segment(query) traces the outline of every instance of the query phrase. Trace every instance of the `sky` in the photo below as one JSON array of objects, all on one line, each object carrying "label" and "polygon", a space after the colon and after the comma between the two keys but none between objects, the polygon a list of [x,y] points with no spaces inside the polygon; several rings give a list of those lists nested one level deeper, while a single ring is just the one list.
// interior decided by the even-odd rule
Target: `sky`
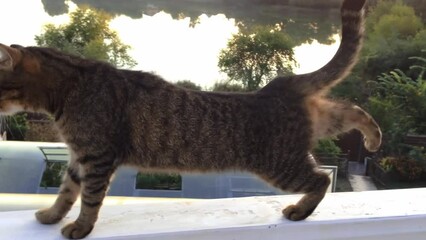
[{"label": "sky", "polygon": [[[226,43],[238,30],[235,20],[228,18],[222,14],[212,16],[200,15],[198,24],[190,26],[190,18],[173,19],[169,13],[160,12],[152,16],[143,15],[137,20],[123,15],[115,18],[110,23],[111,28],[117,31],[122,41],[132,47],[129,53],[139,64],[132,69],[154,72],[169,81],[174,82],[180,80],[189,80],[207,89],[217,81],[226,80],[226,75],[219,72],[217,65],[219,51],[226,47]],[[48,23],[63,24],[70,20],[66,14],[52,17],[45,12],[41,0],[3,0],[1,4],[0,25],[2,32],[0,42],[7,45],[16,44],[26,46],[35,45],[34,36],[39,35],[43,30],[43,26]],[[334,36],[337,41],[334,45],[322,45],[315,41],[310,44],[305,44],[295,47],[295,56],[299,66],[294,73],[304,73],[316,70],[327,63],[337,51],[339,41],[338,36]],[[72,2],[68,2],[71,11],[78,7]]]}]

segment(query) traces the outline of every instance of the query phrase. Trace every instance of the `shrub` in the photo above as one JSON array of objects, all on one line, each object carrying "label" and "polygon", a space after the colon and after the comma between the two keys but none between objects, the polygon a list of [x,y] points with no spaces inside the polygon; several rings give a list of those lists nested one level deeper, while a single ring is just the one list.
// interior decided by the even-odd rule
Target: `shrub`
[{"label": "shrub", "polygon": [[150,173],[139,173],[136,178],[136,189],[141,189],[164,190],[181,190],[182,188],[182,179],[180,175],[178,174],[172,174]]},{"label": "shrub", "polygon": [[10,140],[24,140],[26,132],[29,128],[29,125],[25,113],[21,113],[23,114],[18,114],[14,116],[6,117],[6,125],[7,139]]},{"label": "shrub", "polygon": [[327,138],[329,139],[325,139],[319,140],[314,150],[315,155],[325,155],[329,157],[338,157],[342,152],[342,151],[335,143],[332,138]]},{"label": "shrub", "polygon": [[371,87],[373,95],[369,100],[369,112],[374,116],[381,127],[384,134],[384,149],[386,154],[393,155],[398,155],[407,154],[407,147],[403,144],[406,134],[413,134],[422,135],[426,133],[426,83],[424,75],[426,71],[426,57],[412,57],[411,59],[417,61],[410,68],[411,71],[416,72],[415,77],[411,77],[401,70],[397,69],[388,73],[384,73],[378,77],[376,81],[371,82]]},{"label": "shrub", "polygon": [[406,157],[386,157],[380,160],[379,159],[379,164],[384,170],[388,172],[395,171],[401,178],[401,180],[413,181],[418,180],[420,179],[425,171],[424,167],[417,161],[414,160]]}]

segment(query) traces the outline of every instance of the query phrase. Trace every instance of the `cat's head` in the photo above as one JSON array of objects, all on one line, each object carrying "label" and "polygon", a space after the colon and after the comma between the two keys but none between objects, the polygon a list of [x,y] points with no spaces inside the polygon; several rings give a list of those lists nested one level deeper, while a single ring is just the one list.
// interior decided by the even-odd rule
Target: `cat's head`
[{"label": "cat's head", "polygon": [[37,100],[31,97],[40,88],[36,86],[42,84],[42,74],[40,74],[40,64],[34,56],[24,48],[13,44],[11,47],[0,44],[0,115],[11,115],[18,112],[26,110],[32,110],[32,102]]}]

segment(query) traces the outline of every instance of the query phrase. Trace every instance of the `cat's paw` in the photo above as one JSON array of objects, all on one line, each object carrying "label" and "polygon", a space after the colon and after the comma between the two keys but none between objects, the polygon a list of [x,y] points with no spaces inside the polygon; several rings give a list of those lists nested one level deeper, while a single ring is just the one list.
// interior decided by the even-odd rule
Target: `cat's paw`
[{"label": "cat's paw", "polygon": [[63,215],[59,214],[58,211],[55,210],[51,208],[46,208],[48,209],[42,209],[36,212],[35,215],[36,218],[40,223],[45,224],[54,224],[59,222],[63,217]]},{"label": "cat's paw", "polygon": [[93,227],[93,225],[88,225],[80,224],[76,222],[71,222],[73,223],[68,224],[64,227],[63,227],[61,231],[63,236],[66,238],[71,239],[81,239],[85,237],[92,231]]},{"label": "cat's paw", "polygon": [[291,205],[287,207],[282,211],[282,212],[285,217],[290,220],[294,221],[298,221],[306,219],[309,215],[310,216],[314,209],[310,210],[312,209],[305,210],[307,209],[301,207],[297,205]]}]

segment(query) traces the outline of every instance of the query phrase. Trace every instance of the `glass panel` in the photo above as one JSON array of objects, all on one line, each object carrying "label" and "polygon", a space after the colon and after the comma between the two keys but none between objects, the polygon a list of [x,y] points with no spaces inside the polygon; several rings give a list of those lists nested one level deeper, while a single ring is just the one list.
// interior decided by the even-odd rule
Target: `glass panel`
[{"label": "glass panel", "polygon": [[141,189],[164,190],[181,190],[182,188],[182,179],[180,175],[178,174],[169,174],[147,173],[139,173],[136,178],[136,189]]},{"label": "glass panel", "polygon": [[69,157],[69,153],[66,147],[55,147],[51,148],[47,147],[40,147],[40,151],[41,150],[45,156],[46,162],[46,167],[44,172],[40,183],[40,187],[46,187],[44,188],[53,187],[59,187],[62,181],[62,178],[66,170]]},{"label": "glass panel", "polygon": [[46,187],[44,188],[53,187],[59,187],[62,181],[62,178],[65,172],[67,167],[67,163],[65,162],[49,162],[49,160],[46,164],[46,168],[43,174],[42,179],[40,183],[40,187]]}]

